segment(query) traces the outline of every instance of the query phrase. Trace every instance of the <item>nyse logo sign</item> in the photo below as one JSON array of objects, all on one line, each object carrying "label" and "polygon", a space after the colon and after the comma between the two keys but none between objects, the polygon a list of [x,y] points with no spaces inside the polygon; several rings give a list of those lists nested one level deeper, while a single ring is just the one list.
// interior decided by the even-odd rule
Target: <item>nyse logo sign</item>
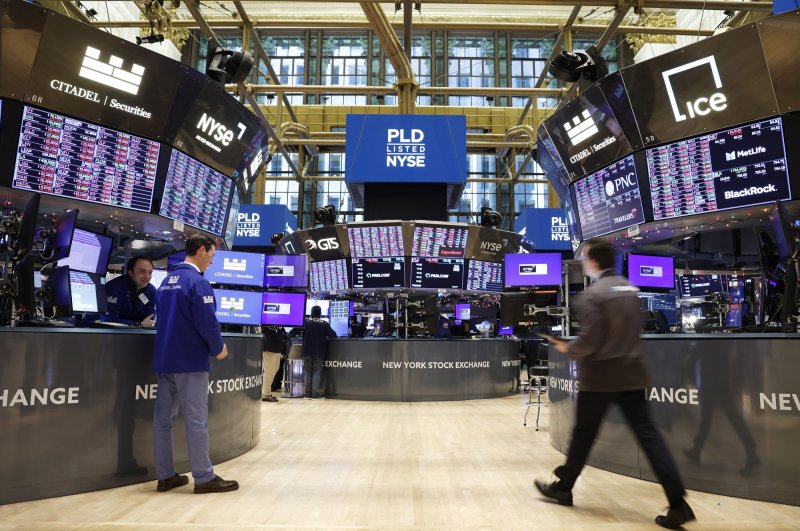
[{"label": "nyse logo sign", "polygon": [[283,303],[265,303],[263,306],[263,313],[268,314],[287,315],[290,313],[291,305]]},{"label": "nyse logo sign", "polygon": [[420,129],[409,129],[411,130],[390,128],[387,130],[386,157],[386,167],[417,168],[424,168],[426,160],[426,146],[424,142],[425,137],[424,132]]},{"label": "nyse logo sign", "polygon": [[620,193],[624,193],[637,186],[636,176],[632,171],[626,174],[607,181],[605,185],[605,192],[608,197],[613,197]]},{"label": "nyse logo sign", "polygon": [[547,275],[548,268],[546,263],[541,264],[519,264],[519,275],[526,276],[538,276]]},{"label": "nyse logo sign", "polygon": [[79,76],[125,92],[133,95],[137,95],[145,70],[141,65],[133,64],[130,72],[123,69],[123,58],[111,55],[108,64],[100,60],[101,51],[91,46],[87,46],[80,71]]},{"label": "nyse logo sign", "polygon": [[645,277],[659,277],[657,278],[663,277],[663,268],[660,266],[649,266],[641,265],[640,268],[640,276]]},{"label": "nyse logo sign", "polygon": [[565,216],[551,216],[551,241],[570,241],[568,226]]},{"label": "nyse logo sign", "polygon": [[240,311],[244,311],[245,298],[224,297],[224,295],[221,299],[221,309],[225,310],[234,311],[238,310]]},{"label": "nyse logo sign", "polygon": [[576,116],[572,119],[572,123],[568,122],[564,123],[563,126],[573,146],[577,145],[590,138],[599,132],[597,127],[589,112],[589,109],[583,111],[580,116]]},{"label": "nyse logo sign", "polygon": [[[202,132],[194,137],[200,142],[206,145],[218,153],[225,147],[229,146],[234,137],[234,130],[224,125],[220,122],[204,113],[195,127]],[[247,129],[245,125],[239,122],[236,127],[238,131],[237,140],[241,140]]]},{"label": "nyse logo sign", "polygon": [[261,234],[260,214],[256,212],[249,213],[241,212],[237,214],[237,230],[236,237],[245,237],[258,238]]},{"label": "nyse logo sign", "polygon": [[[715,59],[712,55],[663,72],[662,75],[676,123],[684,121],[688,118],[694,119],[698,116],[704,116],[714,112],[719,112],[727,109],[727,99],[724,93],[718,92],[683,102],[678,102],[675,89],[672,84],[671,76],[694,69],[702,69],[709,72],[717,90],[722,89],[722,82]],[[701,75],[699,70],[696,75]]]},{"label": "nyse logo sign", "polygon": [[318,249],[323,251],[339,249],[339,244],[335,237],[331,237],[329,238],[321,239],[317,241],[310,239],[306,240],[305,243],[308,250],[314,250]]},{"label": "nyse logo sign", "polygon": [[223,258],[223,269],[229,271],[238,271],[242,272],[246,271],[247,265],[247,260],[245,259],[238,260],[233,258]]}]

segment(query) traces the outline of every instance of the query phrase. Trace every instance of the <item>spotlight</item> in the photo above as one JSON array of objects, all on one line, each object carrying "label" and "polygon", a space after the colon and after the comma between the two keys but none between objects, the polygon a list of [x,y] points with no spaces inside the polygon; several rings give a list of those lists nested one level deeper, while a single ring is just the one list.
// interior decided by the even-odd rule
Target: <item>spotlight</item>
[{"label": "spotlight", "polygon": [[285,237],[285,233],[283,232],[277,232],[272,234],[271,238],[271,242],[273,245],[277,245],[279,241]]},{"label": "spotlight", "polygon": [[497,212],[492,210],[488,207],[481,207],[481,218],[480,225],[484,227],[499,227],[502,222],[502,216]]},{"label": "spotlight", "polygon": [[254,64],[252,56],[246,51],[239,51],[229,50],[219,47],[215,47],[213,43],[209,42],[206,61],[206,75],[218,83],[239,83],[244,81],[247,77]]},{"label": "spotlight", "polygon": [[138,46],[144,43],[151,44],[159,43],[164,41],[164,34],[154,34],[150,33],[152,34],[142,37],[136,36],[136,42]]},{"label": "spotlight", "polygon": [[336,224],[337,213],[335,207],[332,205],[326,205],[315,210],[313,214],[315,222],[324,226],[328,226]]},{"label": "spotlight", "polygon": [[593,83],[608,75],[608,68],[603,58],[599,54],[594,44],[584,52],[577,52],[563,51],[553,59],[548,67],[548,73],[556,79],[566,82],[575,82],[583,77],[588,81]]}]

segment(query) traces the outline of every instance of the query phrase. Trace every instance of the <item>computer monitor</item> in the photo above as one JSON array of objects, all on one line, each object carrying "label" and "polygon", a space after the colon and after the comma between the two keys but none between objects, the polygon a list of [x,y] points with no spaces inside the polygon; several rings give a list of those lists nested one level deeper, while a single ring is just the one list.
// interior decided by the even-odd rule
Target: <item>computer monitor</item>
[{"label": "computer monitor", "polygon": [[268,288],[291,287],[304,288],[309,286],[308,259],[308,255],[265,255],[264,278],[263,286]]},{"label": "computer monitor", "polygon": [[302,326],[304,323],[305,314],[304,316],[306,293],[289,293],[267,292],[263,293],[262,306],[261,324],[267,325],[288,326]]},{"label": "computer monitor", "polygon": [[154,269],[151,278],[150,282],[157,290],[165,278],[167,277],[168,273],[166,270],[160,269]]},{"label": "computer monitor", "polygon": [[313,306],[319,306],[321,311],[321,318],[329,318],[329,313],[330,301],[325,299],[321,299],[307,298],[305,308],[305,315],[310,317]]},{"label": "computer monitor", "polygon": [[56,317],[72,316],[72,298],[70,282],[70,271],[69,267],[60,267],[51,271],[46,280],[46,285],[51,296],[50,304],[51,303]]},{"label": "computer monitor", "polygon": [[215,313],[219,323],[226,324],[251,325],[260,325],[262,318],[262,293],[229,290],[213,289],[216,303],[216,309]]},{"label": "computer monitor", "polygon": [[454,315],[456,325],[461,325],[462,321],[469,321],[471,316],[470,312],[471,308],[469,303],[456,303],[455,306],[455,317]]},{"label": "computer monitor", "polygon": [[633,254],[628,254],[628,279],[633,286],[644,287],[671,289],[675,287],[674,257],[669,257],[653,256]]},{"label": "computer monitor", "polygon": [[72,241],[78,214],[78,209],[73,209],[55,218],[52,225],[52,233],[46,240],[44,254],[48,260],[60,260],[68,257],[70,253]]},{"label": "computer monitor", "polygon": [[213,262],[203,274],[210,283],[249,286],[262,286],[264,279],[264,270],[265,258],[263,254],[226,251],[220,250],[215,253]]},{"label": "computer monitor", "polygon": [[708,275],[682,275],[680,278],[679,290],[682,298],[689,298],[704,297],[713,293],[718,293],[723,291],[723,275],[710,274]]},{"label": "computer monitor", "polygon": [[500,321],[505,324],[513,326],[518,325],[525,325],[529,323],[536,325],[542,325],[552,322],[553,318],[547,315],[547,312],[543,310],[548,306],[554,306],[558,304],[558,294],[555,292],[545,292],[541,293],[528,293],[502,294],[500,300]]},{"label": "computer monitor", "polygon": [[68,256],[58,261],[58,266],[68,266],[73,270],[81,271],[103,275],[106,273],[113,243],[112,237],[91,232],[75,228],[72,243]]},{"label": "computer monitor", "polygon": [[105,314],[108,312],[105,286],[105,277],[97,274],[78,271],[69,269],[69,279],[72,309],[72,313]]},{"label": "computer monitor", "polygon": [[560,253],[526,253],[524,254],[506,254],[504,267],[505,277],[504,286],[509,287],[550,286],[556,286],[562,284],[562,259]]},{"label": "computer monitor", "polygon": [[20,223],[20,227],[17,239],[16,248],[16,254],[18,258],[22,256],[31,250],[35,241],[37,220],[41,196],[35,193],[28,201],[23,211]]}]

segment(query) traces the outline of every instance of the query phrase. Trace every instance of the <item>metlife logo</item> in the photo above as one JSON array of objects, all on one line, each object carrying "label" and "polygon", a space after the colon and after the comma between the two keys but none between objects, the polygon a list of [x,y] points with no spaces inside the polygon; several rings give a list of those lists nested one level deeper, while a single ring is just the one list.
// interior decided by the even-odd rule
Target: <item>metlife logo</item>
[{"label": "metlife logo", "polygon": [[737,160],[767,153],[767,149],[763,146],[759,146],[746,150],[733,151],[725,153],[725,159],[729,162]]}]

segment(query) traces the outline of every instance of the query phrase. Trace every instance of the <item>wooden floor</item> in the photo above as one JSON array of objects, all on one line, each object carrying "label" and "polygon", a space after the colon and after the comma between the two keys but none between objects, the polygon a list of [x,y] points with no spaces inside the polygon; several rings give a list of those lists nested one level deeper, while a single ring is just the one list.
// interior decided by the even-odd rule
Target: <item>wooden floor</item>
[{"label": "wooden floor", "polygon": [[[237,479],[242,486],[239,492],[193,496],[191,486],[156,494],[154,482],[117,489],[0,507],[0,530],[34,529],[167,529],[171,530],[424,528],[428,529],[511,528],[618,530],[659,529],[652,521],[667,503],[658,485],[587,467],[574,490],[575,506],[569,509],[542,500],[532,488],[533,477],[549,479],[552,471],[564,458],[548,444],[547,409],[543,410],[541,432],[522,425],[524,395],[499,399],[461,402],[421,403],[385,403],[284,399],[277,403],[262,403],[262,430],[260,443],[253,451],[216,467],[217,473],[227,479]],[[800,530],[800,508],[692,492],[689,499],[699,520],[688,529],[791,529]]]}]

